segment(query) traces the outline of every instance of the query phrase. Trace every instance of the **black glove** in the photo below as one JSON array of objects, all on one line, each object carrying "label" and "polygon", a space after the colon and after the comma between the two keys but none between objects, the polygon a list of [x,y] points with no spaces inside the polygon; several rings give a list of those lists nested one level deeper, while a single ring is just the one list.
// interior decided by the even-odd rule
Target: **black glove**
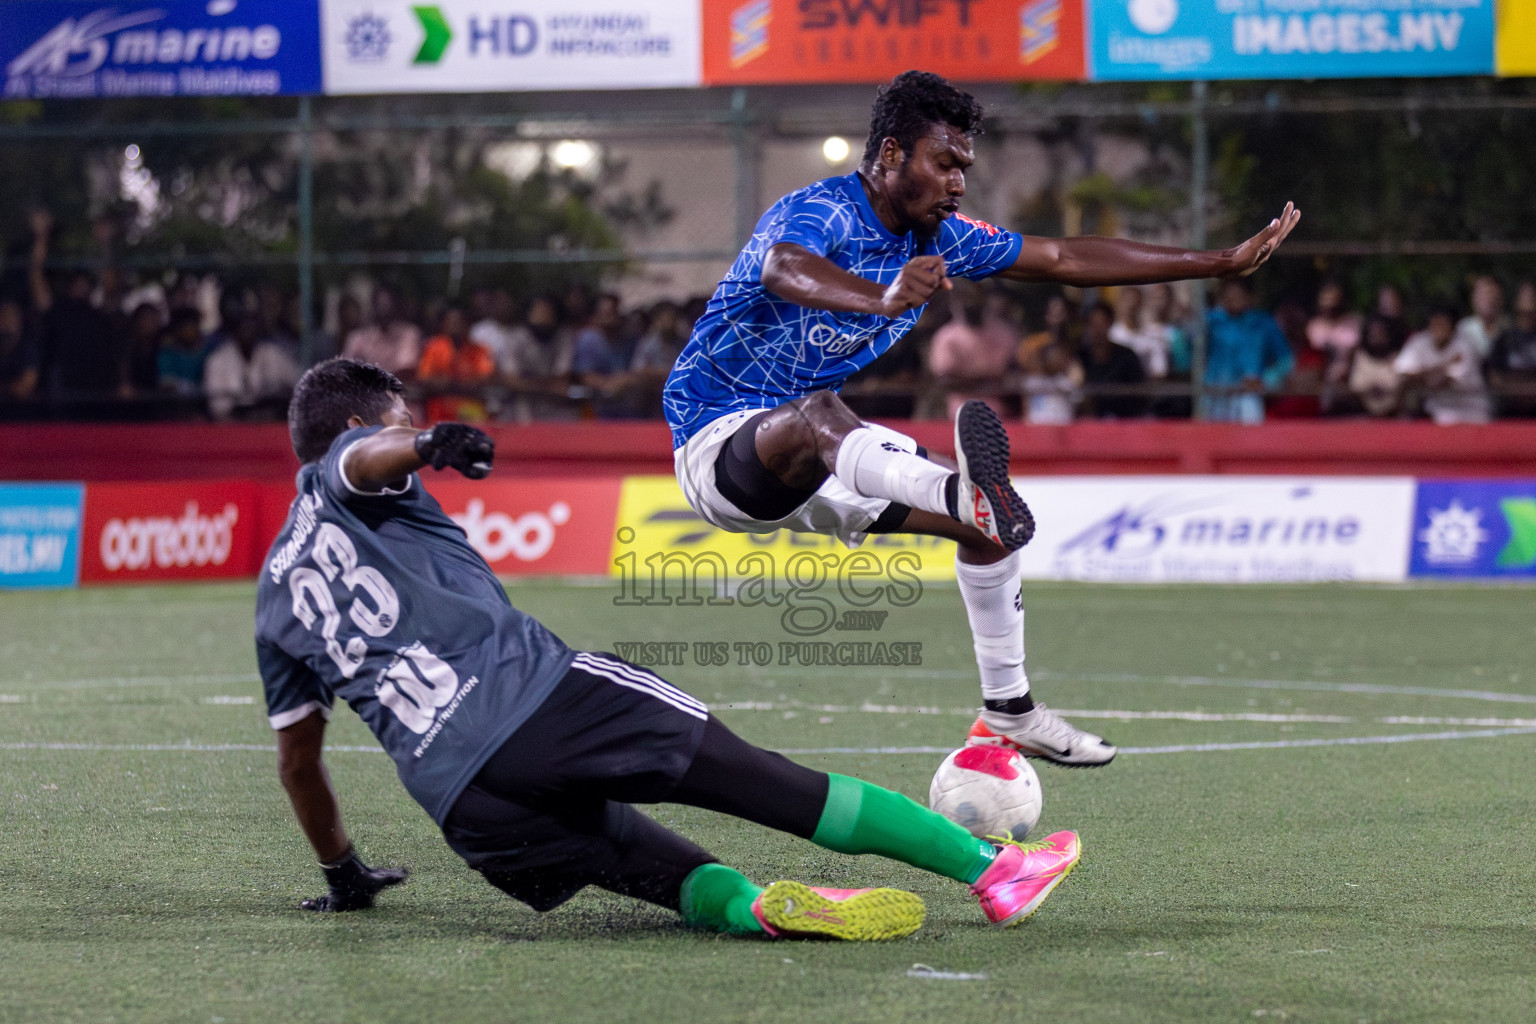
[{"label": "black glove", "polygon": [[484,479],[491,470],[494,457],[494,440],[480,429],[460,423],[445,422],[436,424],[429,430],[420,432],[413,442],[418,455],[436,470],[451,467],[470,479]]},{"label": "black glove", "polygon": [[337,861],[320,864],[330,888],[326,895],[301,901],[302,909],[320,912],[343,912],[368,908],[372,905],[374,895],[386,888],[403,882],[409,873],[403,868],[369,868],[357,855],[351,846]]}]

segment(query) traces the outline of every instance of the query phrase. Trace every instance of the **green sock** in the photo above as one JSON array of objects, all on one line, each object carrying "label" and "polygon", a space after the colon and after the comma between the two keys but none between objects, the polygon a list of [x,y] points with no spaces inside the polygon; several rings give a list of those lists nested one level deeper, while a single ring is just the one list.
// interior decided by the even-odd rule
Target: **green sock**
[{"label": "green sock", "polygon": [[708,863],[697,868],[684,879],[680,896],[680,913],[688,925],[734,934],[762,933],[764,929],[751,910],[752,903],[763,890],[737,871],[718,863]]},{"label": "green sock", "polygon": [[969,884],[978,879],[997,854],[992,845],[971,835],[966,829],[902,795],[861,780],[830,773],[828,797],[812,841],[825,848],[848,854],[879,854]]}]

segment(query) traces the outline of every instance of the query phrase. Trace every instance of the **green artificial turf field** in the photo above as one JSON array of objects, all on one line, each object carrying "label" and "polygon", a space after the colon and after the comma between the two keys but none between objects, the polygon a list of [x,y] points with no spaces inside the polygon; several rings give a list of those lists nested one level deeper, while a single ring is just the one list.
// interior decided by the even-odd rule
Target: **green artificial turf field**
[{"label": "green artificial turf field", "polygon": [[[542,918],[485,885],[452,855],[351,712],[337,712],[328,757],[355,840],[368,860],[411,866],[414,876],[367,913],[319,917],[296,909],[321,881],[278,785],[252,654],[250,585],[0,595],[0,1021],[290,1022],[707,1021],[1524,1021],[1536,1016],[1536,849],[1529,826],[1536,773],[1536,666],[1530,658],[1532,592],[1518,589],[1026,587],[1030,660],[1037,693],[1125,747],[1115,765],[1091,772],[1042,768],[1045,831],[1074,827],[1084,836],[1085,860],[1034,917],[1012,932],[987,927],[964,887],[877,858],[847,858],[707,812],[664,806],[654,812],[761,882],[784,876],[835,886],[889,883],[921,893],[929,923],[908,941],[862,946],[755,941],[688,932],[661,910],[590,890]],[[921,642],[921,666],[866,668],[692,664],[660,670],[711,703],[739,733],[819,767],[861,775],[923,800],[939,752],[959,744],[978,691],[958,594],[934,585],[871,633],[832,632],[819,639]],[[788,640],[772,608],[615,608],[613,585],[516,584],[512,597],[579,647],[643,641],[768,641]]]}]

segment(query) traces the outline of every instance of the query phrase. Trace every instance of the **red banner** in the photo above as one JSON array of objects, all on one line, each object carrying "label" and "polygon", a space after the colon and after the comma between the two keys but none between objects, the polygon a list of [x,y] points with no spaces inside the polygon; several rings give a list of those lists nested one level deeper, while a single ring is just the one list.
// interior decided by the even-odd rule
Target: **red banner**
[{"label": "red banner", "polygon": [[87,484],[81,551],[81,583],[102,583],[195,580],[248,577],[255,572],[261,541],[257,536],[257,486],[245,481],[204,482],[190,481],[146,484]]},{"label": "red banner", "polygon": [[621,482],[620,478],[522,479],[481,483],[441,478],[428,481],[430,490],[446,511],[465,531],[471,543],[499,575],[564,574],[608,574]]},{"label": "red banner", "polygon": [[704,76],[706,85],[788,83],[881,82],[909,69],[929,70],[959,81],[1080,80],[1086,77],[1083,0],[704,0]]}]

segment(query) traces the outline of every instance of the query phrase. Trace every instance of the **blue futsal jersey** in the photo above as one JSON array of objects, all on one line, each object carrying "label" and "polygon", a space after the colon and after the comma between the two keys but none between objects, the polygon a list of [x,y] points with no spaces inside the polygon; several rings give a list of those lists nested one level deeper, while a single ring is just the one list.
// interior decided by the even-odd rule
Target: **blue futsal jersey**
[{"label": "blue futsal jersey", "polygon": [[1021,236],[963,216],[946,217],[935,236],[926,240],[889,232],[874,213],[857,173],[818,182],[779,199],[760,219],[751,238],[715,292],[666,382],[662,401],[676,448],[713,419],[734,411],[775,407],[814,391],[840,388],[848,377],[880,356],[912,328],[922,311],[919,307],[892,319],[883,316],[811,309],[775,296],[763,287],[760,273],[769,250],[779,243],[795,243],[856,275],[888,287],[905,264],[918,255],[942,255],[948,276],[980,280],[1012,266],[1022,246]]},{"label": "blue futsal jersey", "polygon": [[568,669],[574,653],[542,624],[514,607],[487,564],[413,473],[399,489],[366,494],[355,489],[339,468],[347,448],[382,428],[365,426],[342,433],[322,459],[301,468],[289,517],[262,567],[256,606],[257,654],[272,728],[281,729],[317,712],[329,717],[335,695],[343,698],[378,737],[408,791],[439,824],[481,766],[541,704]]}]

